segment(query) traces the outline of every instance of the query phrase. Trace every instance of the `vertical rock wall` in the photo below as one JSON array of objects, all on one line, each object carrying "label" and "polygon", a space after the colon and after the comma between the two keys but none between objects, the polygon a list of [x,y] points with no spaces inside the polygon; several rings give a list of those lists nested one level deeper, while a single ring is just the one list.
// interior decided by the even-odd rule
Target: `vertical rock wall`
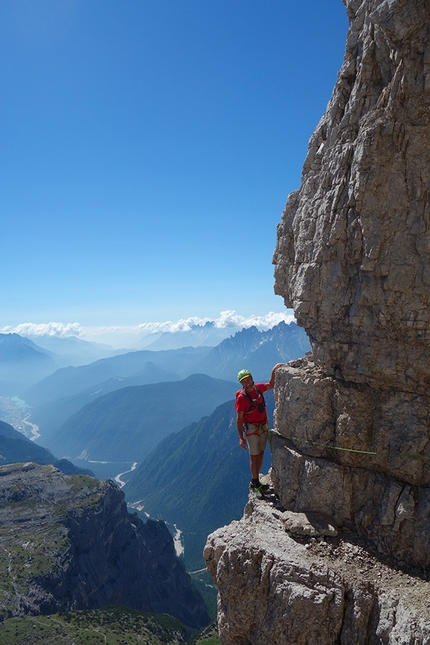
[{"label": "vertical rock wall", "polygon": [[275,257],[275,290],[295,312],[299,323],[308,331],[316,359],[329,371],[339,365],[345,379],[424,392],[430,384],[430,352],[429,309],[430,285],[430,4],[429,0],[346,0],[346,6],[351,23],[344,62],[328,108],[311,138],[300,190],[289,197],[279,229]]},{"label": "vertical rock wall", "polygon": [[297,645],[430,644],[430,426],[430,0],[344,0],[350,21],[345,58],[329,106],[311,138],[300,189],[289,196],[279,227],[275,256],[275,290],[295,312],[298,321],[309,333],[313,354],[277,371],[275,429],[272,438],[272,481],[279,503],[271,508],[268,502],[255,502],[248,506],[243,519],[209,536],[205,554],[208,567],[219,588],[219,624],[223,645]]},{"label": "vertical rock wall", "polygon": [[426,546],[430,532],[430,324],[429,319],[430,277],[430,0],[356,0],[345,2],[351,22],[344,63],[327,110],[310,141],[301,188],[289,198],[280,224],[275,259],[275,287],[309,333],[313,350],[312,360],[283,371],[278,378],[276,429],[290,443],[275,441],[273,453],[274,478],[282,502],[289,508],[331,513],[338,526],[348,527],[397,560],[430,570]]}]

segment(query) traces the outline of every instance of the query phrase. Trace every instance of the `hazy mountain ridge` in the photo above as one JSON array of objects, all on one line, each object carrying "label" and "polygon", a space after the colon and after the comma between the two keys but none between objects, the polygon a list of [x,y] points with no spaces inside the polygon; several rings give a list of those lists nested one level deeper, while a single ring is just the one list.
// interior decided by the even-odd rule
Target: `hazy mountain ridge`
[{"label": "hazy mountain ridge", "polygon": [[[35,407],[34,420],[41,425],[44,419],[49,419],[49,431],[60,425],[52,412],[50,402],[54,401],[52,408],[60,408],[57,399],[64,399],[65,406],[72,413],[77,411],[82,401],[89,402],[92,395],[97,396],[108,388],[122,387],[184,378],[193,373],[204,373],[216,378],[233,380],[238,370],[245,365],[250,369],[255,370],[257,379],[267,379],[275,362],[291,360],[303,356],[310,346],[308,339],[303,330],[293,323],[287,325],[282,322],[266,332],[259,332],[255,326],[244,330],[225,340],[216,347],[186,348],[156,352],[145,350],[98,361],[86,366],[63,368],[30,388],[25,394],[26,401]],[[74,402],[71,397],[83,394],[87,396]],[[61,422],[66,421],[63,412]],[[109,379],[117,379],[108,384]]]},{"label": "hazy mountain ridge", "polygon": [[0,395],[5,396],[11,396],[20,394],[30,385],[43,378],[56,370],[58,366],[52,353],[37,346],[32,341],[22,337],[17,334],[0,334]]},{"label": "hazy mountain ridge", "polygon": [[162,369],[162,368],[149,361],[140,375],[131,377],[111,377],[106,381],[100,384],[94,385],[75,395],[47,402],[33,409],[31,415],[34,422],[43,429],[43,438],[45,439],[60,428],[67,420],[70,417],[75,414],[87,404],[104,395],[116,390],[125,388],[126,387],[150,384],[156,382],[163,382],[175,380],[175,375]]},{"label": "hazy mountain ridge", "polygon": [[15,333],[9,334],[0,333],[0,362],[26,360],[28,356],[34,356],[35,353],[47,356],[52,357],[52,353],[37,346],[34,342]]},{"label": "hazy mountain ridge", "polygon": [[262,372],[270,370],[275,362],[291,360],[303,356],[310,346],[306,333],[294,323],[287,324],[282,322],[263,333],[255,327],[245,329],[226,339],[214,348],[204,346],[200,347],[184,347],[177,349],[155,351],[147,350],[135,351],[96,361],[88,365],[63,368],[29,388],[24,394],[26,402],[34,406],[81,393],[89,388],[97,388],[110,378],[129,378],[147,374],[149,378],[157,378],[157,369],[180,380],[194,373],[203,373],[216,378],[234,378],[237,371],[243,366],[241,361],[247,361],[249,368],[256,369]]},{"label": "hazy mountain ridge", "polygon": [[77,474],[81,473],[92,474],[90,470],[81,469],[65,459],[57,459],[50,451],[28,439],[20,432],[16,430],[10,425],[0,420],[0,465],[22,462],[34,462],[43,465],[52,464],[66,474]]},{"label": "hazy mountain ridge", "polygon": [[119,354],[125,353],[130,350],[124,349],[115,349],[108,345],[96,342],[87,341],[75,336],[59,337],[45,334],[37,336],[24,336],[38,347],[49,351],[55,355],[55,359],[59,367],[85,365],[100,359],[110,357]]},{"label": "hazy mountain ridge", "polygon": [[130,352],[113,357],[99,360],[86,366],[62,368],[25,391],[24,399],[31,405],[40,405],[49,401],[78,394],[92,387],[96,388],[102,383],[113,377],[125,378],[138,376],[146,371],[148,363],[168,372],[176,374],[178,380],[187,376],[196,371],[197,365],[210,350],[210,348],[194,348],[190,347],[177,350],[168,350],[157,352],[146,350]]},{"label": "hazy mountain ridge", "polygon": [[41,437],[40,442],[58,454],[65,455],[74,460],[83,455],[92,459],[114,461],[142,461],[163,437],[178,431],[196,419],[212,412],[216,406],[232,396],[236,388],[235,383],[212,378],[202,374],[194,374],[181,381],[122,388],[105,395],[86,405],[74,415],[56,432],[47,438]]}]

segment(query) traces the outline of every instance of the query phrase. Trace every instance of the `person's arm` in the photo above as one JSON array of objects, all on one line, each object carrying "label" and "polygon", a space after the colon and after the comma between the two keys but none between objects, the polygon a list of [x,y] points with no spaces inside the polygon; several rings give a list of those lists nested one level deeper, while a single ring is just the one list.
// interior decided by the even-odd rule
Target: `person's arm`
[{"label": "person's arm", "polygon": [[267,390],[269,390],[273,389],[275,381],[275,376],[276,370],[280,367],[284,365],[283,363],[278,363],[273,367],[270,379],[268,383],[266,384],[267,388]]},{"label": "person's arm", "polygon": [[243,437],[243,433],[244,419],[243,421],[244,412],[242,411],[237,411],[237,415],[236,422],[239,438],[239,442],[241,447],[246,450],[246,440],[244,436]]}]

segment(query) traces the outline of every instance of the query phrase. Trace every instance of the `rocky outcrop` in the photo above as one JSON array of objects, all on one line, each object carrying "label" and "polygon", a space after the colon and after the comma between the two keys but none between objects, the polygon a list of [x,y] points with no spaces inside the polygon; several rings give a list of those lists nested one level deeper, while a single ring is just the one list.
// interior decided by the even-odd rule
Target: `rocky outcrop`
[{"label": "rocky outcrop", "polygon": [[173,540],[164,523],[151,521],[144,525],[136,516],[128,514],[123,493],[111,482],[103,482],[85,475],[65,475],[54,467],[30,463],[0,467],[0,610],[4,616],[20,616],[98,608],[110,604],[122,604],[134,609],[171,614],[189,626],[201,627],[210,622],[202,600],[193,590],[190,579],[175,554]]},{"label": "rocky outcrop", "polygon": [[330,516],[337,527],[353,530],[384,554],[390,554],[393,561],[430,571],[430,555],[428,544],[430,535],[429,406],[428,398],[398,391],[378,391],[369,387],[345,384],[325,375],[309,361],[301,361],[282,370],[278,378],[276,420],[277,432],[273,434],[272,446],[273,466],[272,479],[282,505],[297,512],[312,510]]},{"label": "rocky outcrop", "polygon": [[430,576],[430,329],[429,314],[430,284],[430,0],[344,0],[350,21],[345,59],[328,108],[311,139],[300,190],[290,195],[279,227],[275,257],[275,290],[295,311],[298,321],[310,335],[312,354],[277,371],[275,390],[276,408],[271,447],[273,460],[271,478],[278,508],[270,512],[257,505],[248,508],[242,520],[209,536],[204,557],[219,588],[219,624],[223,645],[295,645],[430,644],[429,582]]},{"label": "rocky outcrop", "polygon": [[205,550],[208,569],[219,587],[218,616],[219,633],[223,645],[365,645],[369,644],[404,645],[427,645],[430,641],[430,604],[427,583],[416,577],[409,576],[382,563],[362,546],[343,539],[335,537],[298,539],[286,532],[288,514],[277,510],[265,502],[251,500],[246,508],[244,518],[210,535]]}]

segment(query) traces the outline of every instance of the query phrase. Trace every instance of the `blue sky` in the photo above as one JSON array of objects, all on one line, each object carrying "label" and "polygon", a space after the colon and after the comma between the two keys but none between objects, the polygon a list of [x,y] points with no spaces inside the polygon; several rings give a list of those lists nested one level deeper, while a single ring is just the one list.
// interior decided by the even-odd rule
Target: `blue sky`
[{"label": "blue sky", "polygon": [[2,226],[0,330],[21,324],[77,323],[84,328],[133,326],[153,321],[219,317],[221,311],[234,311],[245,317],[285,311],[282,299],[274,295],[272,257],[280,215],[289,192],[298,188],[308,140],[329,100],[344,54],[347,20],[342,0],[2,0],[0,7],[0,79],[2,91],[0,106],[0,203]]}]

